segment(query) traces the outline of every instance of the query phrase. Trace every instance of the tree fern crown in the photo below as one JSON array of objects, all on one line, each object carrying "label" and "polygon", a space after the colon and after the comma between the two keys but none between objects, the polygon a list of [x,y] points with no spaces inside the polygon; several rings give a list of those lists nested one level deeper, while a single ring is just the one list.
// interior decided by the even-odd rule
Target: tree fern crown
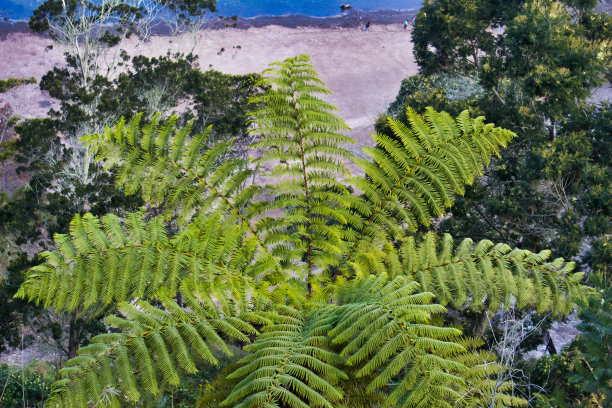
[{"label": "tree fern crown", "polygon": [[[456,118],[428,109],[423,117],[408,109],[408,126],[389,118],[395,137],[374,136],[375,147],[364,149],[366,158],[355,159],[349,151],[348,127],[334,112],[337,108],[320,98],[329,92],[304,55],[273,64],[263,73],[267,92],[252,100],[250,131],[257,139],[248,158],[228,158],[232,140],[206,149],[209,130],[194,135],[189,123],[179,127],[177,117],[141,123],[140,116],[84,138],[107,170],[115,170],[118,185],[130,193],[141,193],[148,205],[141,212],[98,218],[88,214],[74,216],[68,235],[55,235],[56,250],[42,253],[43,263],[31,270],[16,296],[83,317],[106,316],[108,332],[99,335],[62,369],[47,405],[52,407],[119,406],[150,402],[179,383],[182,375],[195,372],[201,364],[218,364],[218,357],[240,346],[246,354],[218,379],[224,384],[209,395],[207,405],[242,407],[450,407],[491,405],[485,397],[499,368],[478,339],[463,339],[461,329],[448,323],[447,307],[456,314],[528,308],[557,315],[567,314],[585,293],[573,264],[559,259],[549,260],[550,251],[535,253],[485,241],[462,240],[456,244],[450,235],[413,234],[442,214],[515,135],[464,112]],[[495,405],[524,406],[525,401],[509,393],[513,383],[506,381],[496,389]],[[354,177],[348,168],[360,167],[365,175]]]}]

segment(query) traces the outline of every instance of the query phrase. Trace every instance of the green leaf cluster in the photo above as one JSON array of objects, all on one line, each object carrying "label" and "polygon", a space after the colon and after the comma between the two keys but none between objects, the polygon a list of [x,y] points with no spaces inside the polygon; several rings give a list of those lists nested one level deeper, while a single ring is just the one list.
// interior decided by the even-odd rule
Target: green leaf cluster
[{"label": "green leaf cluster", "polygon": [[590,280],[597,290],[589,299],[588,305],[579,312],[581,322],[576,326],[581,332],[561,355],[547,356],[537,361],[528,363],[526,368],[531,371],[534,382],[552,391],[547,395],[540,395],[538,399],[542,406],[581,407],[596,407],[605,406],[612,397],[612,389],[611,385],[612,373],[609,362],[612,357],[612,333],[610,329],[612,322],[612,289],[609,283],[602,274],[592,274]]},{"label": "green leaf cluster", "polygon": [[[417,106],[420,114],[426,110],[422,103],[413,104],[416,99],[430,101],[437,109],[455,112],[459,109],[467,109],[473,114],[482,114],[500,126],[513,128],[520,137],[486,172],[485,176],[467,188],[465,197],[459,198],[453,209],[453,216],[442,220],[435,230],[478,239],[498,240],[537,252],[549,247],[555,256],[569,257],[588,273],[609,275],[612,261],[609,236],[611,216],[609,103],[602,100],[599,88],[609,79],[612,17],[598,1],[552,1],[532,0],[500,3],[494,0],[461,2],[467,10],[453,8],[449,1],[427,1],[419,13],[413,35],[414,49],[422,74],[405,79],[402,92],[389,111],[406,125],[407,119],[400,113],[405,104]],[[543,406],[606,406],[610,382],[592,386],[593,377],[584,361],[576,358],[587,350],[578,342],[561,356],[547,357],[525,369],[550,395],[540,397]],[[456,100],[449,97],[449,85],[438,78],[454,78],[454,84],[460,84],[463,75],[479,83],[479,92]],[[605,314],[584,313],[593,326],[606,325]],[[390,137],[393,133],[380,119],[376,127]],[[570,373],[581,371],[570,383]],[[462,293],[455,288],[447,297]],[[591,386],[590,391],[581,388],[582,384]]]},{"label": "green leaf cluster", "polygon": [[33,365],[22,368],[3,364],[0,367],[0,380],[3,385],[2,392],[0,395],[0,403],[3,406],[26,406],[36,408],[42,408],[45,400],[50,393],[53,380],[53,373],[48,372],[45,368],[38,367]]},{"label": "green leaf cluster", "polygon": [[20,78],[9,78],[5,80],[0,80],[0,93],[4,93],[8,91],[9,89],[20,86],[24,84],[32,84],[37,82],[35,78],[31,77],[31,78],[24,79]]}]

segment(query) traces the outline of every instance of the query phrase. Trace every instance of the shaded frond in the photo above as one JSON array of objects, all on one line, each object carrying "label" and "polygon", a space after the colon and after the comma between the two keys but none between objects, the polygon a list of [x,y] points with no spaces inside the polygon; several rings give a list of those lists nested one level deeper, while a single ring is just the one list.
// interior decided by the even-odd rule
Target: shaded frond
[{"label": "shaded frond", "polygon": [[[218,363],[212,351],[213,347],[226,354],[231,354],[226,338],[236,341],[249,342],[249,336],[258,333],[252,323],[260,324],[262,320],[271,323],[268,319],[269,313],[259,314],[252,310],[240,310],[237,314],[222,315],[206,306],[213,303],[211,298],[202,294],[188,302],[189,308],[182,307],[171,298],[169,291],[163,290],[159,297],[164,307],[160,309],[143,300],[135,305],[123,302],[118,305],[123,317],[113,316],[107,318],[107,324],[121,332],[104,334],[92,338],[92,344],[80,349],[76,358],[69,360],[59,374],[61,379],[54,384],[47,406],[69,407],[102,406],[121,406],[123,401],[138,402],[145,395],[158,396],[166,387],[178,385],[183,374],[196,372],[195,360],[199,359],[212,364]],[[114,389],[115,393],[104,393],[109,389]]]},{"label": "shaded frond", "polygon": [[347,356],[347,366],[362,365],[356,373],[357,377],[373,375],[373,379],[368,386],[367,391],[388,390],[388,395],[382,406],[388,407],[447,406],[460,398],[457,390],[465,384],[462,376],[465,366],[456,360],[456,356],[467,351],[456,341],[461,333],[458,329],[430,325],[431,316],[445,311],[445,307],[431,302],[434,294],[418,291],[419,284],[402,276],[391,279],[383,274],[356,279],[339,286],[338,299],[338,323],[330,333],[334,343],[343,347],[341,355]]},{"label": "shaded frond", "polygon": [[127,123],[122,119],[112,127],[107,127],[103,133],[86,136],[84,140],[95,153],[97,160],[103,163],[105,169],[114,169],[117,173],[117,184],[129,194],[140,193],[145,201],[154,206],[159,206],[167,218],[176,214],[180,226],[184,226],[197,217],[206,218],[221,214],[223,223],[240,225],[243,233],[252,235],[260,253],[259,260],[259,275],[266,275],[277,282],[287,278],[280,265],[282,261],[270,253],[266,244],[261,238],[253,219],[259,215],[253,202],[262,193],[262,188],[249,183],[253,173],[246,158],[225,158],[234,141],[220,142],[207,149],[210,128],[199,134],[191,134],[191,122],[182,127],[176,126],[177,117],[172,117],[162,124],[158,114],[146,124],[140,124],[141,114]]},{"label": "shaded frond", "polygon": [[130,195],[140,191],[144,200],[152,204],[162,206],[168,215],[177,210],[180,219],[184,224],[196,212],[207,212],[214,208],[226,207],[230,210],[244,206],[256,192],[254,188],[250,189],[250,195],[243,192],[239,199],[237,193],[250,175],[245,159],[233,159],[221,161],[224,155],[231,147],[232,141],[215,144],[212,148],[204,150],[210,133],[210,127],[200,134],[191,135],[191,123],[179,128],[176,125],[177,117],[172,117],[162,124],[159,115],[154,116],[148,123],[140,125],[141,115],[138,115],[127,124],[122,118],[113,128],[107,127],[103,134],[89,135],[83,139],[95,153],[97,160],[102,162],[105,169],[115,169],[117,173],[117,184]]},{"label": "shaded frond", "polygon": [[463,364],[468,368],[464,373],[465,386],[459,390],[461,397],[456,405],[460,406],[475,407],[491,406],[498,407],[517,407],[528,406],[528,401],[518,396],[514,395],[514,384],[511,379],[505,378],[509,376],[500,375],[501,367],[496,361],[497,356],[493,353],[482,349],[483,341],[471,338],[463,338],[458,342],[462,345],[469,351],[458,356],[456,360]]},{"label": "shaded frond", "polygon": [[334,408],[334,402],[342,399],[343,393],[334,385],[341,379],[347,379],[346,374],[337,367],[343,363],[344,359],[328,349],[330,339],[326,335],[331,322],[325,313],[315,313],[307,317],[304,311],[277,324],[265,327],[254,343],[245,347],[250,354],[241,360],[241,366],[227,377],[241,379],[221,405],[230,405],[237,408],[282,406],[307,408],[312,407]]}]

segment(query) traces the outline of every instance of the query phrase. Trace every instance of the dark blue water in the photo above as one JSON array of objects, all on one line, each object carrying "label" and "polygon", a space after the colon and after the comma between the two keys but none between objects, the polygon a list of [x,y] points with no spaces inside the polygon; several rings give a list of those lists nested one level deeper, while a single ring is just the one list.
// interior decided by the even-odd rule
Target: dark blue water
[{"label": "dark blue water", "polygon": [[225,16],[236,15],[243,17],[252,17],[260,15],[268,15],[301,14],[320,17],[339,15],[341,4],[351,4],[355,10],[412,9],[420,7],[422,0],[303,0],[299,1],[285,0],[217,0],[217,8],[220,14]]},{"label": "dark blue water", "polygon": [[[340,14],[340,4],[351,4],[355,10],[412,9],[420,7],[422,0],[300,0],[217,0],[217,8],[220,15],[227,16],[237,15],[243,17],[252,17],[260,15],[270,15],[301,14],[320,17],[331,16]],[[14,19],[28,19],[32,11],[44,0],[0,0],[0,15]]]}]

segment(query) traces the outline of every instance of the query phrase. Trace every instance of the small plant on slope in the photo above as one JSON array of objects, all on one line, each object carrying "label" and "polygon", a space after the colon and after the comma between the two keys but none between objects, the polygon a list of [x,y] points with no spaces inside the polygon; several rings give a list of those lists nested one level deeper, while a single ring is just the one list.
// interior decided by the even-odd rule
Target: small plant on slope
[{"label": "small plant on slope", "polygon": [[[560,259],[548,261],[549,252],[533,253],[486,241],[475,243],[468,239],[455,244],[451,236],[415,238],[416,229],[443,213],[515,134],[463,113],[456,118],[430,110],[422,117],[408,110],[409,126],[391,121],[396,138],[374,136],[378,147],[364,149],[370,159],[354,159],[344,145],[353,142],[342,133],[349,128],[318,95],[329,93],[304,55],[273,64],[263,75],[271,90],[253,100],[252,126],[262,158],[219,161],[231,142],[204,151],[208,132],[191,136],[189,126],[176,130],[173,120],[163,124],[156,118],[146,124],[121,121],[101,135],[90,135],[86,141],[106,168],[116,168],[118,185],[130,193],[141,192],[145,201],[160,207],[160,215],[151,219],[138,212],[124,217],[75,216],[68,235],[56,235],[57,250],[44,254],[45,263],[32,269],[17,295],[59,310],[105,314],[117,310],[105,320],[114,331],[94,337],[62,371],[47,405],[52,407],[119,406],[149,399],[180,382],[181,374],[195,372],[197,359],[216,364],[215,350],[229,354],[231,345],[241,345],[248,354],[221,380],[227,391],[215,390],[216,405],[242,407],[440,407],[489,405],[489,387],[498,386],[494,404],[519,406],[526,402],[505,392],[512,384],[493,385],[497,365],[478,352],[478,341],[462,338],[460,329],[445,326],[440,317],[447,308],[482,311],[516,307],[564,315],[582,295],[581,274],[572,272],[573,265]],[[362,168],[366,176],[354,178],[345,164],[352,161]],[[170,220],[178,220],[178,233],[169,227]],[[257,175],[262,185],[248,184]],[[353,195],[347,185],[361,193]]]}]

